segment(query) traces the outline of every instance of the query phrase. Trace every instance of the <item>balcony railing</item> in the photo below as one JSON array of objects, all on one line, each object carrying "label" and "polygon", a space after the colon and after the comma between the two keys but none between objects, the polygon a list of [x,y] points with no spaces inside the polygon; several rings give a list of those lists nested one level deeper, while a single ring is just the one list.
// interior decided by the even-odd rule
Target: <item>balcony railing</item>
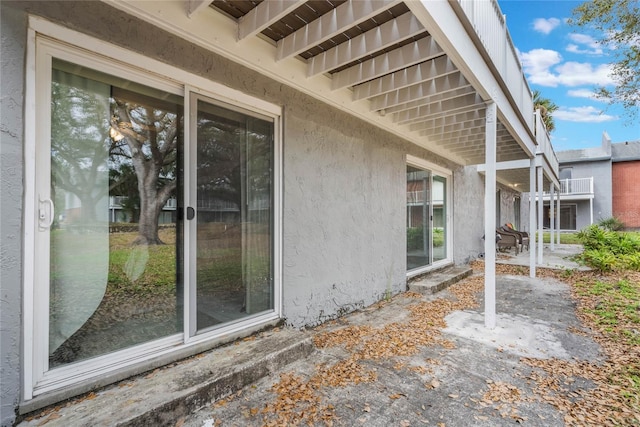
[{"label": "balcony railing", "polygon": [[522,114],[529,129],[536,135],[537,153],[543,154],[554,171],[558,171],[559,162],[551,144],[547,130],[538,113],[534,113],[533,97],[508,30],[506,20],[496,0],[485,1],[471,0],[457,0],[480,40]]},{"label": "balcony railing", "polygon": [[[589,178],[568,179],[560,180],[560,195],[594,195],[593,182],[593,177],[587,177]],[[549,196],[550,192],[544,192],[544,196]]]},{"label": "balcony railing", "polygon": [[514,46],[508,31],[506,21],[496,0],[487,1],[467,0],[457,0],[473,27],[499,73],[509,90],[516,104],[522,113],[529,129],[534,130],[533,103],[532,95]]}]

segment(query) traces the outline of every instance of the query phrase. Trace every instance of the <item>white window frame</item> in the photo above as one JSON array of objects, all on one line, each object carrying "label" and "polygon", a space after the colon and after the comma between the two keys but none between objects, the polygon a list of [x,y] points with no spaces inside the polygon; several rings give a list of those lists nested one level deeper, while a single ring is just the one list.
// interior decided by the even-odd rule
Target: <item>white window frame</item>
[{"label": "white window frame", "polygon": [[454,232],[452,225],[453,212],[452,211],[452,202],[453,196],[452,192],[453,186],[452,184],[453,174],[451,170],[430,162],[424,159],[410,155],[406,155],[405,164],[429,171],[433,174],[446,178],[445,195],[445,225],[447,233],[446,244],[446,258],[436,261],[427,266],[417,268],[406,271],[406,277],[409,278],[434,270],[441,268],[453,262],[452,253],[453,246]]},{"label": "white window frame", "polygon": [[[26,402],[38,395],[92,380],[97,381],[98,377],[136,365],[148,363],[155,358],[178,359],[206,348],[202,343],[213,345],[279,320],[282,315],[282,130],[282,107],[251,96],[175,67],[50,22],[30,15],[27,42],[25,109],[25,171],[23,311],[23,378],[22,397]],[[101,67],[108,73],[179,95],[184,97],[185,116],[184,139],[189,142],[189,99],[191,93],[203,94],[210,98],[274,119],[273,232],[273,266],[274,306],[273,311],[250,317],[245,321],[229,324],[206,334],[190,337],[186,321],[183,332],[144,344],[48,371],[45,366],[48,352],[44,335],[48,335],[48,296],[42,296],[36,287],[37,267],[42,261],[36,250],[38,195],[36,177],[45,177],[46,171],[36,171],[36,159],[44,154],[38,152],[38,144],[43,132],[50,133],[50,102],[40,102],[50,97],[52,56],[92,68]],[[188,285],[190,269],[184,268],[185,320],[188,316],[187,301],[192,291]],[[185,259],[189,259],[189,234],[185,233],[184,249]],[[191,206],[190,191],[184,191],[184,206]],[[189,173],[185,170],[184,187],[189,188]],[[185,150],[185,165],[189,166],[188,150]],[[186,233],[190,221],[183,221]]]}]

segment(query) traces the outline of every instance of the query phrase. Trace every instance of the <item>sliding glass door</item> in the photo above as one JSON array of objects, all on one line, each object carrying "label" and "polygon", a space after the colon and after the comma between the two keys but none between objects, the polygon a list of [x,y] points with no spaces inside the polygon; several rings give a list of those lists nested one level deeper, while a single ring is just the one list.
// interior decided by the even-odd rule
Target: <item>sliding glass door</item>
[{"label": "sliding glass door", "polygon": [[445,261],[449,259],[448,241],[449,233],[447,205],[448,181],[448,176],[414,164],[408,164],[406,174],[407,202],[406,206],[407,218],[407,271],[412,272],[418,272],[428,268],[435,263]]},{"label": "sliding glass door", "polygon": [[274,308],[273,267],[273,219],[272,215],[273,195],[274,123],[273,119],[244,111],[197,96],[192,97],[192,107],[195,111],[194,142],[196,218],[192,228],[195,241],[194,298],[193,324],[197,332]]},{"label": "sliding glass door", "polygon": [[25,398],[95,376],[178,349],[195,340],[206,342],[232,330],[236,332],[279,319],[280,309],[277,284],[278,233],[278,124],[280,108],[235,92],[223,103],[215,98],[229,89],[212,83],[200,82],[217,90],[203,91],[167,79],[46,39],[38,40],[34,89],[35,121],[31,150],[35,155],[27,180],[28,192],[33,195],[33,206],[25,239],[32,254],[25,283],[25,323],[29,325],[25,348]]}]

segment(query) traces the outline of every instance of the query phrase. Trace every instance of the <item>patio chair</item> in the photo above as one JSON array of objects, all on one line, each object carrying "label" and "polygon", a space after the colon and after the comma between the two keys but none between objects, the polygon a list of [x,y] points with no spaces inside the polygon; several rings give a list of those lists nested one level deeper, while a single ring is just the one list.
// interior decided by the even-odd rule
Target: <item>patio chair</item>
[{"label": "patio chair", "polygon": [[518,234],[520,236],[521,250],[523,252],[525,245],[528,251],[529,249],[530,238],[528,233],[523,231],[519,231],[514,229],[512,224],[510,223],[506,223],[504,227],[501,227],[504,229],[509,232]]},{"label": "patio chair", "polygon": [[519,251],[518,249],[519,243],[517,235],[502,232],[500,229],[496,229],[497,236],[499,236],[499,240],[497,237],[496,248],[497,250],[503,252],[508,249],[512,247],[515,249],[515,255],[518,255]]}]

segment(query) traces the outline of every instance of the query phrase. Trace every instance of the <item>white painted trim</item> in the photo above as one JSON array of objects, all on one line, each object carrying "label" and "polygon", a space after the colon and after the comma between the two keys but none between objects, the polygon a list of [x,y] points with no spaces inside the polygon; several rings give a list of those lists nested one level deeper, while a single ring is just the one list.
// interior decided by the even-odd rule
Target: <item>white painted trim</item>
[{"label": "white painted trim", "polygon": [[421,168],[426,169],[432,172],[437,172],[438,174],[447,178],[451,177],[453,173],[451,170],[431,162],[422,158],[407,154],[406,157],[406,163]]},{"label": "white painted trim", "polygon": [[529,175],[530,184],[529,195],[529,237],[530,275],[531,279],[536,277],[536,250],[537,246],[536,235],[537,228],[536,226],[537,222],[536,211],[537,195],[536,174],[536,166],[535,157],[530,160]]},{"label": "white painted trim", "polygon": [[22,364],[23,368],[22,377],[22,400],[30,400],[33,396],[34,377],[33,376],[35,351],[33,347],[35,318],[34,307],[35,253],[36,214],[35,203],[36,195],[35,180],[26,177],[35,177],[36,165],[36,92],[36,35],[34,30],[30,28],[27,33],[26,54],[25,96],[24,119],[24,186],[23,263],[22,270],[23,274],[22,337]]},{"label": "white painted trim", "polygon": [[[434,174],[446,178],[445,195],[445,226],[446,234],[445,245],[446,256],[444,259],[433,262],[429,265],[408,270],[406,274],[407,278],[413,277],[442,267],[449,264],[453,263],[453,241],[454,237],[453,216],[453,172],[450,170],[421,158],[407,154],[405,160],[406,164],[426,170],[432,173],[432,181]],[[430,249],[432,254],[433,248]]]},{"label": "white painted trim", "polygon": [[496,141],[497,119],[497,106],[495,102],[487,103],[485,136],[486,142],[485,159],[486,169],[485,173],[484,218],[485,239],[484,244],[485,259],[484,280],[484,293],[485,297],[484,310],[484,321],[486,329],[494,329],[496,325],[496,244],[495,240],[496,230],[496,158],[497,154]]}]

